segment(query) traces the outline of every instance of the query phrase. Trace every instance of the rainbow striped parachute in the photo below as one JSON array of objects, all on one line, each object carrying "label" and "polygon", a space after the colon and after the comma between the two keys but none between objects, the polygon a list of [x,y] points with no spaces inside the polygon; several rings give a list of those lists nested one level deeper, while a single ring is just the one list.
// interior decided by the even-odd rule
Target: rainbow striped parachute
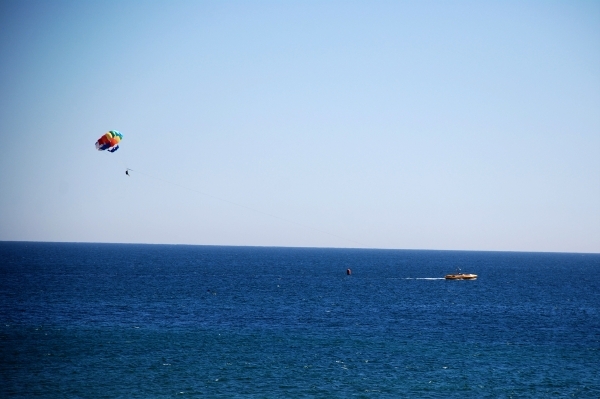
[{"label": "rainbow striped parachute", "polygon": [[107,150],[110,152],[115,152],[119,148],[118,143],[122,140],[123,136],[120,132],[111,130],[99,138],[95,145],[96,145],[96,149],[100,151]]}]

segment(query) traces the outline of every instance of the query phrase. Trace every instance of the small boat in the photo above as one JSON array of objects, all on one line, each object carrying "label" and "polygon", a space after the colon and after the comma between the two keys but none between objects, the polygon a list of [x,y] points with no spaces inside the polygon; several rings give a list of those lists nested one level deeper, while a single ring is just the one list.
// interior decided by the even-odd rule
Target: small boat
[{"label": "small boat", "polygon": [[477,275],[475,274],[466,274],[461,272],[460,269],[457,269],[457,273],[455,274],[449,274],[445,276],[445,279],[452,280],[473,280],[477,279]]}]

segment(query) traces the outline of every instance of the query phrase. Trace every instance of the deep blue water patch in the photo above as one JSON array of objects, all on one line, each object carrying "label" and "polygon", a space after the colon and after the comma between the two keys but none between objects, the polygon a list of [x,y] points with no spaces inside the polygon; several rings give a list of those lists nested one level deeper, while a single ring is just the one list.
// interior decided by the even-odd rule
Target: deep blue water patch
[{"label": "deep blue water patch", "polygon": [[[600,254],[511,253],[485,252],[280,248],[2,242],[0,248],[0,397],[104,397],[108,398],[187,397],[378,397],[476,398],[557,397],[599,398],[600,390]],[[476,281],[447,281],[440,278],[458,268],[480,276]]]}]

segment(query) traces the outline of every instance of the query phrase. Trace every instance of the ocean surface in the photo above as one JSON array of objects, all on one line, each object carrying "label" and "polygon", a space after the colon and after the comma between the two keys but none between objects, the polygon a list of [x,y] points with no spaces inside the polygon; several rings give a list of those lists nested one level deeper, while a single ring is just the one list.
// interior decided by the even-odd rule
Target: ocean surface
[{"label": "ocean surface", "polygon": [[[339,249],[0,242],[0,397],[79,398],[351,398],[600,398],[600,254],[581,254]],[[441,278],[457,269],[480,276],[476,281],[447,281]]]}]

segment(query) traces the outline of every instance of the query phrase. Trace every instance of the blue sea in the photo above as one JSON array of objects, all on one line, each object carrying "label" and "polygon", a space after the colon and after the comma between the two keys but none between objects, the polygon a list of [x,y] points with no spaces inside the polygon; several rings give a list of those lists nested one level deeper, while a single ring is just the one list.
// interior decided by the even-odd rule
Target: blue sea
[{"label": "blue sea", "polygon": [[[600,398],[600,254],[585,254],[293,248],[0,242],[0,397],[79,398],[483,398]],[[447,281],[441,277],[457,269],[480,276],[474,281]]]}]

